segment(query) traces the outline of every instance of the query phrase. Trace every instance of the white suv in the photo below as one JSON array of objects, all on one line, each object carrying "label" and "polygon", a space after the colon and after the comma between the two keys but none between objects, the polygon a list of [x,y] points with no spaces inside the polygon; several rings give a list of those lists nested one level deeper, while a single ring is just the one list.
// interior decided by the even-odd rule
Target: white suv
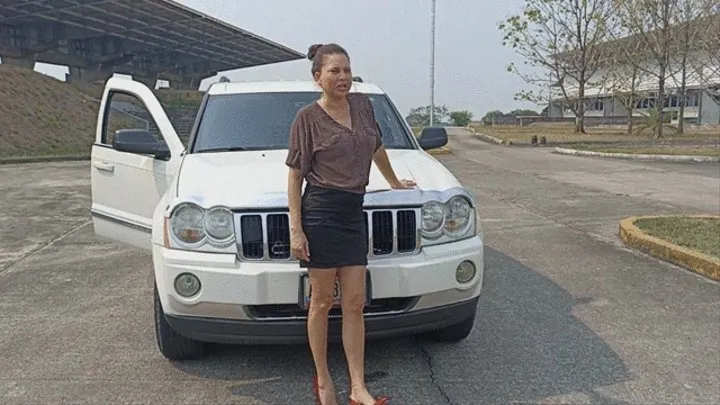
[{"label": "white suv", "polygon": [[[298,110],[319,97],[319,88],[312,82],[215,83],[205,94],[186,143],[180,137],[153,92],[145,84],[115,76],[107,82],[100,107],[91,160],[92,214],[96,234],[152,252],[154,272],[155,330],[160,351],[168,359],[191,359],[203,355],[203,342],[234,343],[306,343],[307,285],[306,272],[289,253],[286,156],[290,125]],[[354,90],[370,96],[391,162],[399,178],[413,179],[419,186],[414,190],[392,190],[374,165],[364,202],[369,236],[368,301],[365,312],[367,338],[428,332],[439,341],[463,340],[472,330],[484,274],[484,249],[473,196],[446,168],[425,151],[448,143],[445,128],[426,128],[418,140],[386,94],[371,83],[354,83]],[[331,341],[340,337],[340,308],[332,309],[329,330]]]}]

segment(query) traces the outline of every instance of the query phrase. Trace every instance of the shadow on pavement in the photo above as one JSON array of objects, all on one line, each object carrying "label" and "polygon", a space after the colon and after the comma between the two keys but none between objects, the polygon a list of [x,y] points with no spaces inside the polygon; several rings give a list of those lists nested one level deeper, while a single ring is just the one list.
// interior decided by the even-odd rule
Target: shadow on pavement
[{"label": "shadow on pavement", "polygon": [[[394,403],[438,403],[437,399],[449,399],[452,404],[535,402],[550,397],[581,395],[584,403],[625,404],[599,394],[597,388],[629,380],[628,372],[619,356],[592,331],[572,314],[573,306],[586,304],[586,300],[576,300],[552,281],[495,249],[486,248],[486,280],[475,329],[466,341],[455,344],[435,344],[424,339],[402,338],[368,342],[366,360],[370,391],[390,395]],[[203,360],[174,364],[177,368],[189,374],[209,379],[245,381],[229,388],[235,394],[269,403],[311,403],[310,382],[313,370],[309,349],[304,345],[282,347],[250,346],[216,346]],[[329,348],[329,359],[340,399],[345,398],[347,379],[341,345]]]},{"label": "shadow on pavement", "polygon": [[622,359],[599,337],[572,313],[574,305],[584,305],[584,300],[576,300],[567,292],[549,279],[499,251],[486,246],[486,276],[483,295],[479,304],[479,312],[474,331],[467,341],[456,345],[428,345],[428,350],[436,361],[449,357],[457,360],[445,363],[439,370],[453,404],[488,403],[532,402],[551,397],[584,393],[586,402],[607,404],[624,404],[601,396],[595,391],[600,387],[626,381],[630,378]]}]

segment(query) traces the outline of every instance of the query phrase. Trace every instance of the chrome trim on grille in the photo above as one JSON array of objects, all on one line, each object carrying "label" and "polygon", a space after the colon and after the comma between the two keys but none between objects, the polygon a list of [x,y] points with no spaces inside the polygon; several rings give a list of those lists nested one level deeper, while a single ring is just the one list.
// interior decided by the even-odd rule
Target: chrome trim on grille
[{"label": "chrome trim on grille", "polygon": [[[286,262],[297,261],[290,253],[289,236],[289,212],[285,211],[261,212],[235,212],[234,218],[236,233],[236,241],[237,255],[240,260],[251,261],[271,261]],[[376,208],[363,210],[367,221],[367,226],[369,249],[368,260],[394,257],[417,254],[421,248],[421,207],[414,208]],[[381,224],[382,219],[374,220],[374,213],[391,213],[390,227],[392,231],[383,233],[390,238],[375,237],[374,232],[375,228]],[[277,215],[285,216],[287,220],[281,220],[280,231],[283,235],[273,241],[269,240],[270,230],[268,226],[268,217]],[[398,236],[399,223],[398,216],[405,212],[412,213],[409,220],[414,222],[414,226],[402,238]],[[253,231],[262,231],[262,249],[260,254],[252,254],[255,249],[248,249],[248,245],[260,242],[259,238],[249,241],[244,240],[245,234]],[[243,217],[260,217],[260,229],[252,229],[250,224],[243,226]],[[401,240],[406,238],[410,240],[411,236],[413,242],[406,247],[401,246]],[[384,249],[381,245],[389,242],[390,249]],[[271,257],[271,251],[275,251],[277,257]]]}]

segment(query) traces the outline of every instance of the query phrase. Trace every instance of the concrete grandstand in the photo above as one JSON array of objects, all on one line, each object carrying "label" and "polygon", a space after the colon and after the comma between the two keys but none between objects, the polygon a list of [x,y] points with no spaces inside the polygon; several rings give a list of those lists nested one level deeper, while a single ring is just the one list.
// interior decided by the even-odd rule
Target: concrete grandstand
[{"label": "concrete grandstand", "polygon": [[51,2],[38,0],[9,0],[0,2],[0,56],[5,63],[33,68],[36,62],[68,66],[67,82],[103,82],[116,73],[125,74],[154,88],[158,80],[168,81],[173,89],[197,90],[202,80],[223,71],[301,59],[303,54],[170,0],[55,0]]}]

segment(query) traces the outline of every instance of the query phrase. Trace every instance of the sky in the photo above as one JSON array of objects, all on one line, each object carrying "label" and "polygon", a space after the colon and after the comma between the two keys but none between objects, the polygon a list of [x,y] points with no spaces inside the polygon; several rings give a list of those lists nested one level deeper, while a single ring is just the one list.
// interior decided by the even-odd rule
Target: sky
[{"label": "sky", "polygon": [[[313,0],[309,1],[287,0],[175,0],[180,3],[303,53],[313,44],[335,42],[343,46],[350,55],[353,73],[362,77],[364,81],[375,83],[388,93],[402,113],[406,115],[412,107],[430,105],[431,18],[432,0]],[[530,103],[514,101],[514,94],[527,86],[519,77],[505,70],[509,62],[523,63],[510,48],[503,46],[498,23],[521,9],[523,0],[436,0],[435,73],[435,105],[447,105],[449,110],[470,110],[478,120],[488,111],[497,109],[506,112],[516,108],[532,108],[539,111],[543,108]],[[296,80],[311,79],[310,60],[305,59],[296,61],[220,73],[233,80]],[[37,63],[36,70],[64,79],[67,68]],[[201,89],[205,88],[218,77],[203,81]]]}]

